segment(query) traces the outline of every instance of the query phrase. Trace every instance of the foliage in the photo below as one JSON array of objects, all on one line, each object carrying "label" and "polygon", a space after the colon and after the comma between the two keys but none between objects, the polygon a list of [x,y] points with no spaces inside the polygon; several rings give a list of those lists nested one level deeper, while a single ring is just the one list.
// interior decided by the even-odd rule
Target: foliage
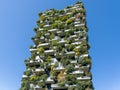
[{"label": "foliage", "polygon": [[51,61],[51,56],[48,56],[46,60],[46,62],[50,63]]},{"label": "foliage", "polygon": [[32,81],[36,81],[37,80],[37,76],[36,75],[32,75],[34,76],[31,76],[29,80]]},{"label": "foliage", "polygon": [[33,60],[35,59],[36,54],[37,53],[33,52],[32,51],[30,59]]},{"label": "foliage", "polygon": [[66,22],[67,26],[68,25],[72,23],[72,20],[68,19]]},{"label": "foliage", "polygon": [[27,80],[23,81],[22,81],[21,87],[20,90],[29,90],[30,86],[29,85],[29,81]]},{"label": "foliage", "polygon": [[39,31],[38,33],[37,31],[36,38],[40,38],[41,37],[41,33]]},{"label": "foliage", "polygon": [[39,47],[38,50],[39,54],[43,53],[44,52],[44,48],[43,47]]},{"label": "foliage", "polygon": [[62,62],[63,66],[68,66],[66,65],[70,64],[70,60],[66,59],[62,59]]},{"label": "foliage", "polygon": [[57,28],[58,27],[58,23],[53,23],[52,26],[52,28]]},{"label": "foliage", "polygon": [[55,40],[51,42],[51,45],[54,46],[58,45],[58,40]]},{"label": "foliage", "polygon": [[50,39],[53,39],[55,36],[56,35],[52,33],[50,36]]},{"label": "foliage", "polygon": [[68,48],[69,51],[72,51],[74,49],[75,45],[71,44],[70,44]]},{"label": "foliage", "polygon": [[44,68],[44,63],[42,61],[40,64],[40,68]]},{"label": "foliage", "polygon": [[41,16],[43,13],[41,12],[37,15]]},{"label": "foliage", "polygon": [[62,49],[61,45],[58,45],[56,49],[57,52],[61,51]]},{"label": "foliage", "polygon": [[40,29],[41,27],[42,29],[45,24],[44,23],[40,23],[39,25]]},{"label": "foliage", "polygon": [[54,67],[58,67],[59,63],[57,62],[56,61]]},{"label": "foliage", "polygon": [[41,15],[40,18],[40,20],[44,21],[45,20],[45,16]]},{"label": "foliage", "polygon": [[40,76],[41,80],[45,81],[46,80],[48,75],[46,74],[44,74]]},{"label": "foliage", "polygon": [[62,81],[58,83],[58,86],[62,87],[65,86],[65,81]]},{"label": "foliage", "polygon": [[31,70],[26,70],[28,71],[24,72],[25,75],[30,76],[32,72]]},{"label": "foliage", "polygon": [[69,85],[73,85],[76,84],[76,79],[75,75],[69,75],[69,74],[65,76],[65,83]]},{"label": "foliage", "polygon": [[38,29],[38,27],[34,28],[34,29],[35,33]]},{"label": "foliage", "polygon": [[74,90],[74,87],[68,87],[68,90]]},{"label": "foliage", "polygon": [[42,87],[45,87],[45,83],[43,82],[39,82],[38,85]]},{"label": "foliage", "polygon": [[66,67],[66,73],[70,73],[74,70],[74,66],[70,64],[67,66]]}]

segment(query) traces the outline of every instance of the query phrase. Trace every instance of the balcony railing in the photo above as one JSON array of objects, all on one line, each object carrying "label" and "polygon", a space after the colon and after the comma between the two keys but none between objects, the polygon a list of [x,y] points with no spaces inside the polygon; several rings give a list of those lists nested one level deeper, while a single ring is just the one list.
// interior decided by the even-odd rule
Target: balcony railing
[{"label": "balcony railing", "polygon": [[67,52],[66,55],[75,55],[75,52],[73,51],[69,52]]},{"label": "balcony railing", "polygon": [[74,71],[71,73],[69,74],[83,74],[85,72],[81,70],[76,70],[78,71]]},{"label": "balcony railing", "polygon": [[49,47],[50,43],[41,43],[43,44],[39,44],[38,47]]},{"label": "balcony railing", "polygon": [[77,80],[90,80],[91,78],[92,77],[85,76],[83,77],[77,77]]},{"label": "balcony railing", "polygon": [[76,42],[72,43],[74,45],[78,45],[82,43],[80,42]]},{"label": "balcony railing", "polygon": [[46,71],[42,68],[37,68],[36,67],[35,72],[44,72]]},{"label": "balcony railing", "polygon": [[67,87],[65,86],[61,86],[63,87],[58,86],[58,84],[51,84],[51,86],[53,89],[57,89],[62,90],[63,89],[67,89]]},{"label": "balcony railing", "polygon": [[50,78],[52,77],[48,77],[45,82],[45,83],[50,84],[51,84],[55,83],[53,79]]},{"label": "balcony railing", "polygon": [[65,32],[61,31],[57,31],[57,34],[60,36],[64,36],[65,34]]},{"label": "balcony railing", "polygon": [[52,29],[47,31],[54,33],[55,33],[59,30],[57,29]]},{"label": "balcony railing", "polygon": [[79,57],[88,57],[90,55],[86,54],[84,54]]},{"label": "balcony railing", "polygon": [[44,28],[48,28],[52,25],[47,24],[49,25],[44,25]]},{"label": "balcony railing", "polygon": [[84,24],[76,24],[75,27],[80,27],[86,25]]},{"label": "balcony railing", "polygon": [[70,63],[77,63],[77,60],[70,60]]},{"label": "balcony railing", "polygon": [[37,52],[37,49],[36,48],[32,48],[28,50],[31,52]]},{"label": "balcony railing", "polygon": [[28,78],[28,76],[26,75],[22,75],[22,78]]},{"label": "balcony railing", "polygon": [[54,55],[54,50],[45,50],[44,53],[48,55]]}]

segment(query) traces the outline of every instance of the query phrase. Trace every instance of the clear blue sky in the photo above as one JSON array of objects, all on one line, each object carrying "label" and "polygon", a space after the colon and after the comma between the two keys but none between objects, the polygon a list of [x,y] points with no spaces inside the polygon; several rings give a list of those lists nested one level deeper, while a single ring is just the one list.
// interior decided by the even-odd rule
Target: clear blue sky
[{"label": "clear blue sky", "polygon": [[[39,17],[38,16],[38,12],[53,8],[59,9],[63,9],[63,8],[76,2],[78,0],[0,0],[0,90],[19,90],[22,76],[23,72],[25,69],[24,59],[30,57],[29,46],[34,44],[32,43],[31,37],[35,35],[33,28],[36,27],[36,21]],[[92,60],[93,65],[92,67],[93,81],[95,89],[96,90],[120,90],[120,37],[120,4],[120,0],[111,0],[113,1],[107,0],[83,0],[85,7],[87,11],[87,23],[89,30],[89,42],[91,46],[90,53]]]}]

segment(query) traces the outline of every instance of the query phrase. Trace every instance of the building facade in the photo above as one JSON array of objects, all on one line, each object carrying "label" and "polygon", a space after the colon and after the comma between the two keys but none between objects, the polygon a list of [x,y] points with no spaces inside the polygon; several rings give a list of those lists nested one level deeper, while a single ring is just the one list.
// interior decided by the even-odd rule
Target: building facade
[{"label": "building facade", "polygon": [[25,61],[26,66],[26,70],[23,75],[22,78],[21,90],[94,90],[93,88],[92,81],[92,77],[90,69],[91,69],[91,59],[89,55],[89,51],[88,51],[90,47],[88,43],[88,30],[86,24],[86,11],[82,2],[77,2],[77,3],[70,6],[68,6],[64,9],[62,10],[58,10],[52,9],[48,10],[43,13],[39,13],[40,18],[37,22],[38,27],[34,28],[34,30],[36,34],[32,39],[34,43],[34,45],[30,47],[31,56],[26,60]]}]

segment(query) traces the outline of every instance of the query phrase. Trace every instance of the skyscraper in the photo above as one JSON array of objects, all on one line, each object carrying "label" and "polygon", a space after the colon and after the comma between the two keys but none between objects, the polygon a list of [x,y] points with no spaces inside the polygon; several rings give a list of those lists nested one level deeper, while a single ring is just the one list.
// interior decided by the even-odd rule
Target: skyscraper
[{"label": "skyscraper", "polygon": [[82,2],[77,2],[77,3],[70,6],[68,6],[64,9],[62,10],[58,10],[52,9],[48,10],[43,13],[39,13],[40,18],[37,22],[38,27],[34,28],[34,30],[36,34],[32,39],[35,45],[31,46],[30,47],[31,56],[26,60],[25,61],[26,66],[26,70],[23,75],[22,78],[21,90],[94,90],[93,87],[91,79],[92,79],[92,76],[90,71],[91,67],[91,59],[88,51],[90,47],[88,43],[88,33],[87,35],[88,30],[86,26],[86,11],[84,7]]}]

